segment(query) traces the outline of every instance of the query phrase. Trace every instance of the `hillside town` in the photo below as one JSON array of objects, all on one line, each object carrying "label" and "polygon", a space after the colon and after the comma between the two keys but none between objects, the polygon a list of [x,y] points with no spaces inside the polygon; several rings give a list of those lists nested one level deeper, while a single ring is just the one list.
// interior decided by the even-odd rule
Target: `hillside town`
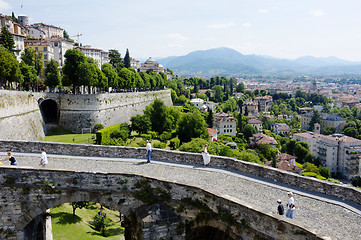
[{"label": "hillside town", "polygon": [[[46,239],[45,221],[46,217],[64,218],[55,224],[58,236],[64,232],[65,211],[73,211],[66,216],[71,224],[86,225],[86,234],[102,237],[125,236],[126,240],[145,239],[199,239],[225,239],[261,238],[292,239],[293,234],[299,239],[308,234],[323,235],[331,229],[323,229],[317,233],[295,230],[299,223],[293,220],[294,196],[307,200],[297,202],[295,216],[302,220],[300,229],[325,222],[334,212],[328,213],[317,201],[347,208],[347,214],[360,214],[360,198],[350,199],[361,194],[361,74],[322,74],[316,71],[299,72],[288,69],[284,71],[259,71],[235,64],[245,72],[209,72],[196,70],[192,72],[168,66],[173,58],[166,60],[149,56],[137,59],[131,56],[131,49],[125,48],[123,54],[116,48],[103,49],[83,43],[81,33],[71,34],[55,23],[31,22],[32,16],[0,14],[0,148],[7,157],[1,158],[4,190],[11,192],[13,188],[20,186],[15,192],[24,197],[16,207],[6,205],[3,211],[15,211],[16,215],[19,209],[36,209],[19,228],[16,239],[34,239]],[[251,203],[246,212],[260,201],[264,205],[254,209],[261,217],[242,218],[233,210],[243,206],[243,202],[228,194],[234,191]],[[266,214],[271,224],[260,231],[254,226],[263,220]],[[209,60],[203,55],[196,60],[181,64],[201,65]],[[358,224],[359,215],[347,218],[352,228]],[[314,211],[327,212],[321,220],[309,215]],[[232,27],[233,23],[226,26],[208,25],[213,29]],[[25,197],[29,202],[36,198],[40,203],[27,206]],[[207,233],[209,221],[217,230]],[[225,194],[233,202],[223,206]],[[198,181],[209,189],[196,189]],[[40,149],[40,159],[35,160],[33,154]],[[280,215],[285,215],[287,222],[280,224]],[[280,192],[285,195],[286,202],[278,198]],[[0,227],[0,238],[8,233]],[[224,183],[231,182],[224,189],[217,181]],[[210,181],[213,173],[221,178]],[[339,231],[336,239],[341,239],[344,234]],[[7,169],[7,162],[17,167]],[[352,229],[349,239],[356,239]],[[22,175],[22,162],[27,172]],[[28,172],[33,183],[27,182]],[[47,156],[43,146],[49,147]],[[60,176],[57,183],[53,176]]]}]

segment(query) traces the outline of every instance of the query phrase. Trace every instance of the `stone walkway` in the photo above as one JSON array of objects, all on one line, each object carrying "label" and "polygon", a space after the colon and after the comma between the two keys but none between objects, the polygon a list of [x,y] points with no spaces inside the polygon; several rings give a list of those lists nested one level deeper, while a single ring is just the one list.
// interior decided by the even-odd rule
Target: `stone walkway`
[{"label": "stone walkway", "polygon": [[[145,160],[136,159],[94,157],[84,157],[61,155],[52,155],[48,155],[49,164],[46,168],[66,169],[79,171],[129,173],[134,174],[192,185],[217,194],[236,198],[247,204],[255,208],[274,215],[277,207],[276,199],[281,199],[285,206],[288,198],[286,192],[292,190],[294,194],[296,209],[294,213],[294,221],[304,226],[309,229],[313,229],[321,236],[329,237],[330,239],[349,240],[361,240],[361,206],[354,204],[350,204],[328,196],[320,194],[316,194],[292,187],[276,183],[245,175],[238,172],[215,168],[173,163],[161,161],[154,161],[150,164],[144,164]],[[35,154],[13,153],[20,166],[31,166],[35,168],[39,167],[40,154]],[[5,153],[0,152],[1,156],[5,156]]]}]

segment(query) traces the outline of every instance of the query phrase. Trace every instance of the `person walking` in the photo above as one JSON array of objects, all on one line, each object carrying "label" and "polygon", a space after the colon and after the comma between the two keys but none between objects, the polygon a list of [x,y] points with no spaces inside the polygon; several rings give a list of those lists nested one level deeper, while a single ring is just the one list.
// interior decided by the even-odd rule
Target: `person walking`
[{"label": "person walking", "polygon": [[277,201],[278,205],[277,210],[277,214],[282,215],[284,214],[284,208],[282,204],[282,202],[279,198]]},{"label": "person walking", "polygon": [[289,198],[288,201],[286,215],[287,218],[293,219],[293,213],[295,209],[294,199],[293,197],[293,193],[291,192],[287,192]]},{"label": "person walking", "polygon": [[151,147],[151,143],[147,140],[146,141],[146,155],[147,163],[150,163],[151,161],[151,151],[152,151]]},{"label": "person walking", "polygon": [[40,162],[39,166],[45,167],[48,163],[47,156],[47,155],[43,148],[41,150],[40,148],[41,156]]},{"label": "person walking", "polygon": [[18,165],[18,164],[15,158],[13,157],[11,152],[8,152],[7,154],[8,156],[0,160],[1,161],[5,161],[9,160],[10,161],[10,165]]},{"label": "person walking", "polygon": [[203,161],[205,168],[210,162],[210,155],[209,155],[207,150],[208,144],[204,144],[206,145],[202,148],[202,153]]}]

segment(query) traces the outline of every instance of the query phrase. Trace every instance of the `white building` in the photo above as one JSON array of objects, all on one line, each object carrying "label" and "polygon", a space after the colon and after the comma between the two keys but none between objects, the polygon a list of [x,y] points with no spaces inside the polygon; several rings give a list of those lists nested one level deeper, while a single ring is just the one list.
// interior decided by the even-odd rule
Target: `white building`
[{"label": "white building", "polygon": [[11,35],[12,35],[15,45],[15,51],[14,53],[16,57],[19,62],[21,61],[21,54],[24,50],[25,48],[24,41],[26,37],[27,33],[26,34],[26,29],[19,24],[13,21],[10,17],[3,15],[0,14],[0,32],[1,34],[1,29],[2,27],[6,27]]},{"label": "white building", "polygon": [[319,129],[314,133],[310,132],[302,133],[298,133],[294,134],[294,138],[298,141],[304,141],[308,143],[310,147],[311,153],[314,157],[318,157],[321,161],[322,165],[328,167],[331,173],[341,173],[343,177],[349,179],[355,176],[360,176],[361,174],[360,157],[361,159],[361,140],[360,140],[340,134],[326,135],[319,134]]},{"label": "white building", "polygon": [[62,28],[51,25],[46,24],[42,23],[36,23],[32,25],[32,27],[36,28],[44,32],[46,38],[51,38],[53,36],[58,36],[62,38],[64,37],[63,32],[64,30]]},{"label": "white building", "polygon": [[194,104],[194,105],[200,109],[201,109],[201,108],[204,104],[204,100],[199,98],[194,98],[196,99],[191,99],[190,102]]},{"label": "white building", "polygon": [[34,39],[44,39],[46,36],[45,32],[39,29],[32,26],[28,26],[30,27],[27,27],[28,31],[28,37]]},{"label": "white building", "polygon": [[85,56],[94,59],[94,60],[98,65],[100,69],[102,65],[109,62],[108,52],[106,52],[100,49],[94,48],[92,48],[92,47],[88,45],[86,46],[77,47],[78,50],[84,53]]},{"label": "white building", "polygon": [[259,120],[255,118],[250,118],[249,120],[249,124],[254,127],[257,131],[258,133],[262,133],[263,130],[262,125],[262,121]]},{"label": "white building", "polygon": [[74,49],[73,42],[68,40],[67,39],[56,36],[54,36],[52,37],[47,39],[47,41],[51,42],[52,46],[53,46],[54,56],[54,60],[58,62],[59,66],[63,66],[65,62],[65,58],[64,56],[66,52],[69,49]]},{"label": "white building", "polygon": [[229,114],[221,112],[222,113],[215,113],[214,116],[214,125],[220,135],[223,134],[237,135],[236,134],[236,122],[234,119],[232,114]]}]

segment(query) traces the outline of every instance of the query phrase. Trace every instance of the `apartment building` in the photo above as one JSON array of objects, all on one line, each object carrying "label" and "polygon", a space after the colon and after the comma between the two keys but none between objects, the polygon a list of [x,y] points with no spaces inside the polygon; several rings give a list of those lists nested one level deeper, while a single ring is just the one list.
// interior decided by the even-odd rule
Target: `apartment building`
[{"label": "apartment building", "polygon": [[244,115],[246,114],[246,110],[248,111],[248,115],[246,116],[258,116],[259,114],[258,109],[258,105],[260,105],[256,102],[255,102],[249,101],[251,102],[247,102],[243,105],[242,110],[242,111]]},{"label": "apartment building", "polygon": [[222,113],[214,113],[214,126],[218,131],[219,135],[224,134],[236,135],[236,122],[233,115],[221,112]]},{"label": "apartment building", "polygon": [[331,173],[341,173],[343,177],[349,179],[355,176],[361,176],[361,140],[356,139],[342,134],[325,135],[319,134],[319,127],[315,132],[297,133],[292,137],[298,141],[304,141],[308,143],[310,147],[311,153],[313,156],[320,159],[322,165],[328,167]]},{"label": "apartment building", "polygon": [[262,121],[256,118],[250,118],[249,120],[249,124],[254,127],[257,131],[258,133],[262,133],[263,129],[262,128]]},{"label": "apartment building", "polygon": [[15,45],[15,51],[14,53],[16,57],[19,62],[21,61],[21,53],[24,51],[25,47],[24,41],[27,35],[27,30],[19,24],[13,21],[10,17],[0,14],[0,32],[1,34],[1,29],[2,27],[6,27],[11,35],[12,35]]},{"label": "apartment building", "polygon": [[98,65],[100,69],[102,65],[106,63],[109,63],[109,57],[108,52],[103,51],[102,49],[92,48],[91,46],[87,45],[85,46],[77,47],[75,48],[82,52],[83,52],[86,57],[89,57],[95,60],[95,61]]},{"label": "apartment building", "polygon": [[269,111],[272,106],[273,99],[272,96],[261,96],[263,97],[258,97],[254,98],[254,101],[258,103],[259,104],[259,108],[261,108],[258,110],[264,113],[269,112]]},{"label": "apartment building", "polygon": [[42,60],[44,64],[44,67],[46,67],[48,62],[52,59],[54,59],[54,50],[52,45],[51,42],[44,40],[25,40],[25,46],[30,48],[38,52],[42,53],[43,56]]},{"label": "apartment building", "polygon": [[64,37],[63,32],[64,30],[62,28],[51,25],[46,24],[42,23],[36,23],[31,26],[35,28],[39,30],[40,30],[45,33],[45,38],[51,38],[53,36],[58,36],[62,38]]},{"label": "apartment building", "polygon": [[54,56],[54,60],[58,62],[59,66],[63,66],[65,62],[65,54],[68,49],[74,49],[73,42],[61,37],[57,36],[52,36],[51,38],[45,39],[49,42],[50,42],[53,48]]},{"label": "apartment building", "polygon": [[[343,118],[338,116],[326,113],[320,113],[321,117],[320,125],[321,129],[321,130],[326,127],[335,127],[338,132],[340,132],[343,128],[346,123],[346,119]],[[302,114],[301,117],[301,128],[305,130],[309,130],[309,125],[311,120],[314,113],[315,112],[307,112],[309,113]]]}]

